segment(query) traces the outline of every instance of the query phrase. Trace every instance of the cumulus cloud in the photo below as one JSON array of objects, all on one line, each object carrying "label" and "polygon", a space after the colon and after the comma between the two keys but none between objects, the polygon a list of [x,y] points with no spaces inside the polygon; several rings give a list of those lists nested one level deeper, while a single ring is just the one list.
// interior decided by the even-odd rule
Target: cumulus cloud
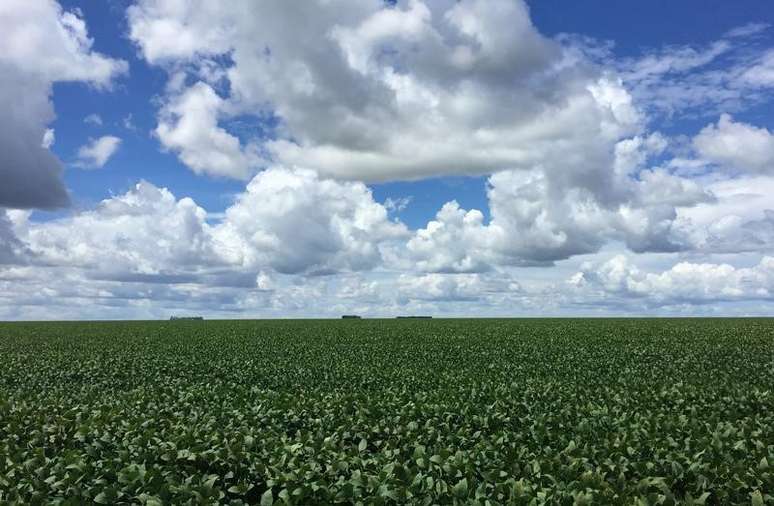
[{"label": "cumulus cloud", "polygon": [[0,134],[0,206],[16,208],[53,208],[68,205],[69,196],[61,180],[61,164],[42,144],[48,125],[54,116],[50,98],[53,83],[63,81],[84,81],[99,87],[107,87],[113,78],[127,69],[126,62],[112,59],[91,50],[92,41],[88,36],[85,23],[77,13],[63,11],[57,2],[10,0],[0,4],[0,83],[0,114],[4,119]]},{"label": "cumulus cloud", "polygon": [[430,221],[425,228],[419,229],[407,243],[406,248],[414,265],[421,271],[434,272],[455,272],[460,273],[481,272],[489,269],[488,239],[483,214],[478,210],[465,211],[456,201],[445,203],[434,219]]},{"label": "cumulus cloud", "polygon": [[[427,272],[480,272],[494,265],[543,265],[575,255],[596,252],[607,240],[622,240],[635,251],[672,251],[685,247],[676,210],[711,198],[694,184],[664,170],[648,169],[647,161],[663,152],[668,141],[659,133],[647,133],[643,116],[619,76],[591,63],[582,53],[541,35],[532,24],[526,3],[511,0],[454,2],[405,1],[388,8],[381,2],[310,2],[302,11],[284,1],[234,2],[215,8],[195,2],[184,4],[162,0],[144,0],[128,9],[131,36],[149,62],[169,69],[170,89],[159,115],[157,138],[195,172],[245,179],[268,164],[307,167],[324,176],[344,180],[372,181],[419,178],[449,174],[488,174],[488,198],[492,219],[487,223],[479,210],[462,210],[450,203],[408,243],[409,258]],[[698,67],[729,49],[724,41],[701,53],[692,51],[640,61],[629,74],[637,79]],[[235,115],[278,118],[279,124],[271,135],[239,137],[227,129],[227,119]],[[305,29],[301,38],[281,27],[303,22]],[[667,188],[667,199],[656,197]]]},{"label": "cumulus cloud", "polygon": [[[669,138],[651,128],[655,117],[705,109],[738,110],[743,96],[755,103],[766,84],[767,57],[751,41],[767,27],[742,27],[703,47],[672,47],[647,52],[642,58],[616,61],[606,47],[588,47],[573,37],[547,39],[534,28],[525,2],[509,0],[400,0],[392,7],[379,0],[309,1],[302,6],[279,0],[226,2],[141,0],[128,8],[130,36],[148,62],[167,71],[169,80],[158,101],[156,140],[197,174],[246,180],[247,184],[223,213],[209,214],[192,200],[145,181],[89,210],[39,223],[16,211],[0,214],[0,316],[9,315],[8,292],[33,316],[37,304],[49,303],[49,316],[63,314],[68,303],[101,308],[98,316],[115,315],[123,305],[130,315],[156,317],[173,308],[201,309],[205,314],[256,311],[263,315],[328,315],[346,312],[465,314],[473,307],[499,313],[600,301],[601,307],[614,308],[619,300],[644,301],[642,307],[715,301],[768,300],[774,224],[768,171],[770,131],[721,117],[691,139]],[[106,87],[125,65],[92,52],[81,17],[54,8],[55,19],[75,45],[37,70],[2,53],[0,64],[13,70],[2,90],[32,90],[41,101],[28,136],[44,156],[54,137],[45,130],[53,114],[48,98],[53,81],[71,79]],[[417,179],[450,174],[486,174],[487,210],[463,209],[456,201],[447,202],[426,225],[410,232],[396,217],[409,199],[376,201],[365,182]],[[108,135],[80,148],[77,164],[104,166],[121,141]],[[741,252],[764,257],[756,267],[696,261],[693,255]],[[628,252],[656,253],[677,263],[659,271],[636,266]],[[742,172],[731,180],[726,170],[704,176],[708,163]],[[0,92],[0,112],[17,106],[11,93]],[[568,285],[551,286],[551,278],[575,271]],[[717,69],[721,62],[732,62],[728,77]],[[594,260],[578,270],[578,254]],[[606,261],[610,249],[627,253]],[[18,114],[29,113],[33,99]]]},{"label": "cumulus cloud", "polygon": [[324,274],[340,271],[370,269],[382,263],[381,243],[406,236],[404,225],[389,221],[385,207],[374,201],[370,190],[363,183],[343,182],[320,178],[315,171],[274,167],[259,173],[248,185],[246,190],[226,212],[223,223],[215,232],[225,246],[231,261],[249,267],[268,266],[282,273],[301,273]]},{"label": "cumulus cloud", "polygon": [[[566,310],[578,302],[598,301],[601,309],[620,310],[622,299],[644,301],[646,309],[665,304],[760,300],[770,289],[766,259],[755,269],[690,262],[661,273],[644,272],[623,256],[614,261],[587,264],[572,279],[571,289],[551,286],[551,271],[501,266],[488,242],[497,239],[478,212],[461,210],[454,202],[446,205],[429,226],[413,234],[388,217],[386,208],[375,201],[366,185],[321,178],[315,171],[274,167],[257,175],[226,212],[213,217],[189,198],[178,198],[167,190],[142,181],[123,194],[106,199],[93,209],[44,222],[30,221],[30,212],[8,211],[0,221],[0,292],[4,301],[0,315],[13,318],[66,316],[73,306],[85,308],[78,315],[96,317],[167,317],[170,312],[197,311],[209,315],[334,315],[353,311],[369,314],[469,314],[471,306],[482,314],[512,314]],[[731,212],[729,191],[718,187],[719,204]],[[752,276],[757,284],[752,289],[746,281]],[[469,243],[482,245],[479,250],[469,248]],[[701,216],[696,206],[693,217]]]},{"label": "cumulus cloud", "polygon": [[[37,308],[44,303],[51,311],[49,318],[74,305],[89,307],[80,316],[110,317],[117,314],[156,317],[180,307],[225,315],[252,310],[267,314],[330,314],[334,305],[322,297],[332,297],[341,278],[330,274],[366,273],[382,269],[387,251],[408,236],[405,226],[390,220],[386,209],[374,200],[370,190],[361,183],[326,180],[313,171],[273,167],[254,177],[247,189],[221,216],[210,216],[190,198],[177,198],[168,190],[142,181],[125,193],[104,200],[93,209],[44,222],[30,221],[29,213],[0,218],[0,260],[9,267],[0,268],[0,292],[14,294],[13,302],[0,295],[7,310],[0,310],[2,317],[21,317],[12,308],[27,317],[40,316]],[[395,289],[378,294],[380,301],[395,300]],[[25,262],[29,267],[11,265]]]},{"label": "cumulus cloud", "polygon": [[517,280],[505,271],[487,273],[446,273],[404,274],[389,276],[361,273],[345,276],[337,281],[335,290],[331,290],[333,314],[352,312],[369,315],[402,315],[437,314],[468,315],[472,306],[487,314],[512,314],[531,304],[534,295],[525,291]]},{"label": "cumulus cloud", "polygon": [[[610,143],[638,129],[640,118],[626,91],[617,80],[566,54],[557,43],[540,35],[531,23],[526,4],[507,0],[427,3],[415,0],[387,8],[378,1],[309,2],[302,11],[286,2],[231,2],[216,9],[198,2],[183,4],[161,0],[145,0],[129,9],[130,33],[148,61],[177,69],[173,62],[210,68],[212,57],[228,53],[224,71],[215,75],[226,80],[228,93],[217,94],[210,83],[198,83],[170,97],[160,116],[159,139],[194,170],[239,178],[262,163],[255,155],[256,143],[276,162],[313,168],[328,176],[369,181],[419,178],[432,175],[455,173],[477,174],[540,165],[582,172],[608,155]],[[218,122],[235,113],[260,117],[268,113],[278,116],[281,126],[274,137],[239,140]],[[282,27],[304,25],[304,35],[291,34]]]},{"label": "cumulus cloud", "polygon": [[189,2],[146,2],[131,6],[127,10],[130,21],[130,36],[141,45],[145,57],[151,62],[155,63],[176,58],[184,59],[191,58],[198,54],[214,54],[226,52],[228,48],[227,39],[232,32],[211,21],[220,21],[223,15],[223,6],[204,2],[194,6]]},{"label": "cumulus cloud", "polygon": [[[418,269],[433,272],[481,272],[495,265],[545,265],[577,255],[597,252],[607,241],[620,241],[636,252],[657,251],[674,251],[691,248],[688,224],[679,220],[678,210],[713,201],[714,196],[695,182],[658,169],[640,170],[639,180],[611,175],[606,183],[592,183],[590,187],[581,182],[558,180],[544,171],[503,171],[489,177],[487,194],[491,217],[488,224],[479,210],[461,210],[456,202],[447,203],[426,227],[418,230],[407,245],[407,251]],[[607,191],[601,194],[593,190],[605,186]]]},{"label": "cumulus cloud", "polygon": [[605,294],[646,299],[647,303],[659,305],[687,303],[699,304],[730,300],[755,299],[768,300],[774,298],[774,257],[764,256],[757,265],[750,267],[735,267],[729,264],[680,262],[662,272],[648,272],[641,270],[624,255],[618,255],[599,265],[586,265],[583,270],[570,279],[570,284],[579,287],[601,289]]},{"label": "cumulus cloud", "polygon": [[720,179],[706,184],[706,190],[714,196],[714,200],[702,203],[690,208],[679,209],[679,221],[691,224],[688,231],[693,250],[706,253],[770,252],[774,246],[774,218],[771,213],[774,209],[771,198],[774,193],[774,177],[765,175],[751,175],[730,179]]},{"label": "cumulus cloud", "polygon": [[723,216],[721,219],[707,227],[702,244],[704,250],[712,252],[735,253],[750,251],[759,251],[766,252],[771,251],[774,241],[774,209],[763,209],[760,218],[747,220],[738,215],[731,214]]},{"label": "cumulus cloud", "polygon": [[75,165],[82,168],[102,168],[118,149],[121,143],[121,139],[115,136],[107,135],[96,139],[92,139],[85,145],[78,149]]},{"label": "cumulus cloud", "polygon": [[774,173],[774,135],[767,129],[740,122],[735,122],[729,114],[722,114],[716,124],[711,124],[702,129],[700,133],[693,138],[693,145],[699,155],[709,161],[731,169],[761,173]]},{"label": "cumulus cloud", "polygon": [[124,194],[104,200],[95,209],[44,223],[27,223],[20,227],[20,236],[43,264],[74,267],[86,269],[91,277],[119,277],[179,275],[194,272],[201,266],[217,265],[217,256],[213,251],[213,244],[210,239],[209,226],[205,223],[206,213],[189,198],[177,199],[167,190],[143,181]]},{"label": "cumulus cloud", "polygon": [[[328,177],[366,181],[419,178],[445,174],[490,174],[488,196],[492,219],[486,224],[480,211],[446,208],[408,244],[409,252],[423,269],[434,272],[479,272],[492,263],[545,264],[577,254],[594,252],[609,238],[623,240],[637,251],[672,251],[684,246],[675,222],[678,207],[693,205],[709,197],[691,183],[665,171],[645,171],[648,158],[663,152],[667,141],[659,134],[647,134],[642,115],[619,77],[590,63],[581,53],[541,35],[532,24],[527,6],[519,1],[426,2],[411,0],[386,9],[382,2],[311,2],[302,12],[285,2],[233,3],[214,10],[202,5],[146,0],[128,9],[132,37],[148,61],[170,69],[171,91],[160,113],[157,137],[196,172],[245,178],[273,159],[287,166],[308,167]],[[633,80],[699,67],[729,49],[725,41],[702,53],[691,51],[639,61],[629,74]],[[281,123],[272,136],[239,139],[223,126],[224,119],[236,115],[275,115]],[[281,27],[295,24],[304,18],[304,37],[291,36]],[[198,82],[185,87],[179,64],[192,68]],[[228,53],[221,71],[212,71],[215,57]],[[170,44],[162,43],[171,29],[180,35]],[[654,194],[668,187],[669,199],[658,201]]]},{"label": "cumulus cloud", "polygon": [[199,82],[178,95],[162,109],[159,123],[155,132],[164,146],[177,152],[183,162],[195,172],[199,173],[243,179],[247,179],[253,169],[257,168],[262,162],[255,146],[242,147],[239,139],[218,125],[218,117],[224,105],[223,99],[207,83]]},{"label": "cumulus cloud", "polygon": [[124,194],[104,200],[95,209],[44,223],[23,222],[17,225],[18,237],[35,256],[39,264],[83,269],[92,277],[166,283],[219,283],[255,286],[261,276],[263,288],[270,287],[269,273],[325,274],[372,269],[383,263],[380,243],[404,238],[407,233],[404,225],[388,220],[386,208],[374,201],[369,189],[361,183],[345,183],[321,179],[312,171],[274,167],[257,175],[237,200],[214,225],[208,223],[206,211],[189,198],[178,199],[168,190],[143,181]]},{"label": "cumulus cloud", "polygon": [[432,273],[416,276],[403,274],[397,279],[398,301],[403,304],[416,300],[425,301],[476,301],[480,302],[490,296],[505,294],[514,295],[522,290],[517,281],[511,280],[506,275],[490,276],[475,273],[457,274],[446,274]]}]

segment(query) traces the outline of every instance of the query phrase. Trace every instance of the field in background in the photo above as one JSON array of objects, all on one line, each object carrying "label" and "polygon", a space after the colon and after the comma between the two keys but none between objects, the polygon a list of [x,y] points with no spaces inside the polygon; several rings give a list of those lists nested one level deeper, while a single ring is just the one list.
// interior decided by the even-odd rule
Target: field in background
[{"label": "field in background", "polygon": [[70,500],[64,504],[103,503],[198,503],[319,504],[360,502],[364,504],[530,504],[578,504],[771,503],[774,480],[774,320],[751,319],[603,320],[431,320],[127,322],[85,323],[0,323],[0,503]]}]

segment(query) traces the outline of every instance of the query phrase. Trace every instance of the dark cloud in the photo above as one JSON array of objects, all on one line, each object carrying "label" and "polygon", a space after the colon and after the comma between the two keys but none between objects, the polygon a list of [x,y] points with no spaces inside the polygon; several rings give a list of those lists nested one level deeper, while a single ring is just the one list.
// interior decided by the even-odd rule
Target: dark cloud
[{"label": "dark cloud", "polygon": [[69,197],[61,177],[62,165],[51,152],[42,146],[46,125],[54,116],[49,100],[50,85],[33,76],[23,74],[12,67],[0,64],[0,115],[3,119],[0,129],[0,206],[8,208],[34,208],[51,209],[69,205]]},{"label": "dark cloud", "polygon": [[51,134],[43,147],[47,127],[55,117],[51,99],[53,83],[58,82],[86,82],[94,86],[104,88],[109,87],[113,77],[129,70],[126,62],[109,58],[91,50],[92,41],[79,11],[63,11],[58,2],[31,2],[24,0],[3,0],[0,12],[0,119],[0,206],[14,208],[34,208],[51,209],[69,205],[69,197],[61,177],[62,165],[47,148],[53,138]]},{"label": "dark cloud", "polygon": [[22,139],[9,138],[0,132],[0,206],[11,208],[27,209],[32,208],[51,209],[69,206],[70,201],[68,193],[61,178],[61,164],[49,151],[39,146],[29,145]]}]

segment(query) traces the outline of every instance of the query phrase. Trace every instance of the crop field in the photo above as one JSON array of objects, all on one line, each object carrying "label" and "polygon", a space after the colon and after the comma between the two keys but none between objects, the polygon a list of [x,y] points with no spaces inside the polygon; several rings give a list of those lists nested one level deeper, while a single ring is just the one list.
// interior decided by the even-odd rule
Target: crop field
[{"label": "crop field", "polygon": [[521,320],[431,320],[124,322],[84,323],[0,323],[0,504],[300,504],[774,504],[774,319],[595,320],[591,319]]}]

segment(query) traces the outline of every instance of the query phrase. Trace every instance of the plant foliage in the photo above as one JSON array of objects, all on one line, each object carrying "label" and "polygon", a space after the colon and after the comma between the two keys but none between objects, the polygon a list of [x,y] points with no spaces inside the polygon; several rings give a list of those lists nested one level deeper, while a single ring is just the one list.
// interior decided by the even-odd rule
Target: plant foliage
[{"label": "plant foliage", "polygon": [[774,331],[772,320],[430,320],[129,322],[0,324],[0,503],[107,504],[434,504],[774,504]]}]

